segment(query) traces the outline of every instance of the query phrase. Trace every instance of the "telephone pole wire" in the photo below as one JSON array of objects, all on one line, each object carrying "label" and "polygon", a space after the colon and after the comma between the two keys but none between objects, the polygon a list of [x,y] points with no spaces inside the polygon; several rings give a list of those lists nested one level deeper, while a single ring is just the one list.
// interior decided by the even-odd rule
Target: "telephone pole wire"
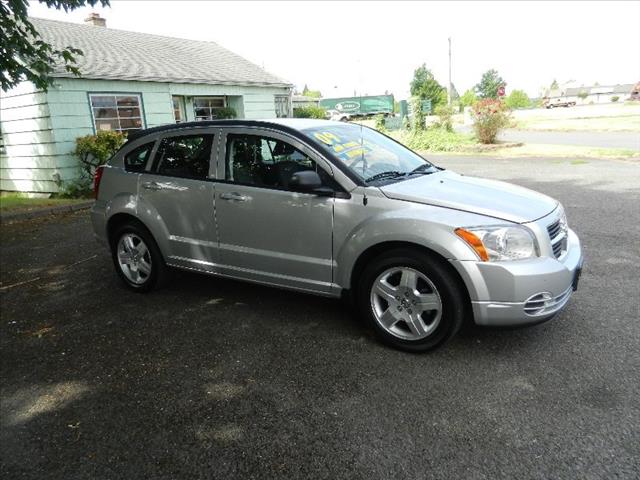
[{"label": "telephone pole wire", "polygon": [[448,40],[449,52],[448,50],[449,58],[449,67],[448,72],[449,76],[448,81],[448,90],[447,88],[448,96],[448,105],[451,106],[452,100],[452,90],[451,69],[451,37],[449,37]]}]

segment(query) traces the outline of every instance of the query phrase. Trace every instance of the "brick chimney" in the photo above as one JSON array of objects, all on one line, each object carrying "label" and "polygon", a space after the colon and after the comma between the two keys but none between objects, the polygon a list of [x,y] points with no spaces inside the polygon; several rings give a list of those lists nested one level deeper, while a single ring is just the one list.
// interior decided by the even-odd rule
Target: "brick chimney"
[{"label": "brick chimney", "polygon": [[106,19],[102,18],[99,13],[90,13],[88,17],[84,20],[85,24],[91,24],[95,26],[104,27],[106,27]]}]

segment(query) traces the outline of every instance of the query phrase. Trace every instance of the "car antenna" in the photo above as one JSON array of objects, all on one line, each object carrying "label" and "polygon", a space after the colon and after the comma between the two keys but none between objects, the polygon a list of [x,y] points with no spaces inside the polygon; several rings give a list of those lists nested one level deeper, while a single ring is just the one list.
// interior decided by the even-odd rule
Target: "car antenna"
[{"label": "car antenna", "polygon": [[[365,163],[363,131],[363,127],[362,118],[360,118],[360,144],[361,162],[363,171],[362,175],[364,179],[365,167]],[[359,105],[358,109],[362,112],[362,66],[359,61],[360,84],[360,88],[358,94],[359,101]],[[368,200],[366,192],[366,187],[363,190],[363,204],[365,207],[368,203]]]}]

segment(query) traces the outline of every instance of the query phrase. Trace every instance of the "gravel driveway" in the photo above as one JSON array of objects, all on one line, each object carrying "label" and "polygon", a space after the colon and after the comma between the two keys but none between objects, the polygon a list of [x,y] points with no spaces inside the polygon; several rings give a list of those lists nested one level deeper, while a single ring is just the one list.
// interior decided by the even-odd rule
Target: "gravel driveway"
[{"label": "gravel driveway", "polygon": [[93,241],[87,212],[1,226],[1,259],[0,384],[1,389],[0,474],[5,479],[279,478],[376,479],[384,478],[547,479],[638,478],[640,470],[640,273],[640,164],[628,162],[445,157],[440,163],[459,172],[509,180],[554,196],[564,202],[570,223],[585,243],[586,266],[579,289],[565,311],[553,321],[532,328],[504,330],[467,327],[456,339],[430,355],[413,355],[392,350],[378,344],[341,302],[181,272],[169,288],[149,295],[132,294],[119,286],[108,256]]}]

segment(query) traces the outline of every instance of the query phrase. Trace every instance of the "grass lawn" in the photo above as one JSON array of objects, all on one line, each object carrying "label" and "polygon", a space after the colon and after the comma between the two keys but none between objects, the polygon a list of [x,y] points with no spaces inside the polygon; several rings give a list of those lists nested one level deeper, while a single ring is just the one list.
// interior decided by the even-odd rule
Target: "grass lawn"
[{"label": "grass lawn", "polygon": [[583,118],[559,118],[555,119],[543,118],[519,119],[515,124],[517,129],[545,131],[631,131],[640,132],[640,115],[627,115],[629,116],[609,117]]},{"label": "grass lawn", "polygon": [[19,194],[9,194],[0,196],[0,212],[5,213],[16,211],[16,212],[33,210],[42,208],[68,205],[85,202],[89,199],[73,199],[51,198],[28,198]]},{"label": "grass lawn", "polygon": [[625,131],[640,132],[640,102],[592,105],[586,105],[567,108],[523,110],[517,110],[512,113],[515,128],[530,130],[563,131]]},{"label": "grass lawn", "polygon": [[618,159],[640,161],[640,151],[629,150],[625,149],[607,149],[581,146],[561,145],[533,144],[525,144],[518,146],[502,148],[497,143],[496,148],[482,151],[462,150],[459,154],[477,155],[503,157],[554,157],[565,158],[570,157],[589,158]]}]

